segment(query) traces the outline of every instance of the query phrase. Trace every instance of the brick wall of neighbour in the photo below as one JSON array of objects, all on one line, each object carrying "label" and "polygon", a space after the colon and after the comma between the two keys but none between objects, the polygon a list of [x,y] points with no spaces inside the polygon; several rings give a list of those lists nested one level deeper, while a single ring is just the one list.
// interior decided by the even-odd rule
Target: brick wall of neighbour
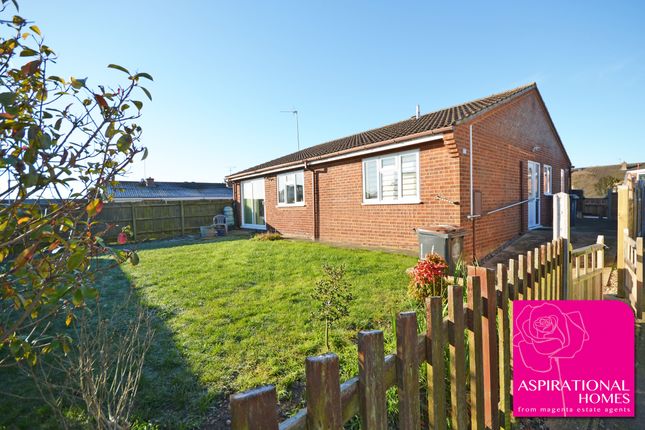
[{"label": "brick wall of neighbour", "polygon": [[568,161],[537,92],[533,90],[497,109],[493,109],[470,122],[455,128],[455,140],[460,152],[461,172],[461,200],[467,203],[461,206],[461,225],[469,230],[464,240],[467,255],[473,257],[473,239],[472,222],[466,218],[470,211],[469,156],[462,151],[469,148],[469,125],[473,130],[473,153],[474,189],[482,193],[482,218],[475,221],[475,257],[481,258],[528,229],[528,205],[524,204],[489,215],[485,213],[528,198],[528,179],[527,160],[540,163],[540,183],[541,225],[551,226],[552,210],[552,197],[544,195],[543,180],[543,164],[552,166],[552,193],[560,192],[560,170],[565,168],[566,185],[568,189]]}]

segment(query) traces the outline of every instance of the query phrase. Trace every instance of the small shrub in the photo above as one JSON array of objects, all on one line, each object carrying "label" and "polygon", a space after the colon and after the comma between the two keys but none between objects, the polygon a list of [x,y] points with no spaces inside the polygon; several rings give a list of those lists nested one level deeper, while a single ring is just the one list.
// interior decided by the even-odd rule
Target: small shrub
[{"label": "small shrub", "polygon": [[415,267],[408,271],[410,278],[410,283],[408,289],[409,296],[423,304],[427,298],[433,296],[443,296],[443,288],[445,284],[445,277],[447,273],[448,266],[445,260],[439,255],[435,253],[429,253],[425,259],[419,260]]},{"label": "small shrub", "polygon": [[336,266],[324,264],[322,268],[324,272],[325,276],[316,283],[312,297],[318,304],[317,310],[311,315],[316,319],[324,322],[325,332],[324,330],[325,344],[328,351],[330,349],[329,332],[332,324],[349,314],[349,304],[354,298],[350,291],[351,285],[344,279],[345,271],[344,266]]},{"label": "small shrub", "polygon": [[253,236],[252,240],[261,241],[271,241],[282,240],[283,236],[279,233],[273,232],[275,233],[260,233]]}]

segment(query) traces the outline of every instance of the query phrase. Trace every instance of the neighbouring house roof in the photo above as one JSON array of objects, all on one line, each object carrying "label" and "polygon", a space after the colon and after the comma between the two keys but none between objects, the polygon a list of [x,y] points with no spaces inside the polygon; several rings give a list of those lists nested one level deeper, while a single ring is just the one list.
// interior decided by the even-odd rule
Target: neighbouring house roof
[{"label": "neighbouring house roof", "polygon": [[534,82],[517,88],[426,114],[422,115],[418,118],[414,117],[395,123],[306,148],[301,150],[249,168],[231,175],[227,178],[232,179],[259,170],[291,163],[302,162],[348,150],[382,142],[387,142],[394,139],[430,131],[444,129],[455,125],[479,113],[537,87]]},{"label": "neighbouring house roof", "polygon": [[592,198],[599,198],[606,196],[600,193],[596,189],[596,185],[601,178],[609,176],[621,181],[625,178],[626,171],[637,169],[645,167],[645,162],[639,163],[626,163],[611,165],[593,166],[576,168],[572,169],[571,176],[572,188],[583,190],[585,197]]},{"label": "neighbouring house roof", "polygon": [[184,199],[189,200],[203,199],[207,200],[212,199],[233,199],[233,194],[232,189],[228,187],[223,183],[178,182],[162,182],[141,180],[143,181],[120,181],[114,186],[108,187],[108,193],[113,196],[115,201],[154,200],[180,200]]}]

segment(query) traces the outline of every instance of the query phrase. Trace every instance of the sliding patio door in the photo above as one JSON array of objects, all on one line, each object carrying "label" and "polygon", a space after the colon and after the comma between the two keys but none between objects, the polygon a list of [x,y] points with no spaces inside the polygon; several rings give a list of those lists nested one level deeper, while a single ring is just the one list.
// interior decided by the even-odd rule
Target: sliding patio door
[{"label": "sliding patio door", "polygon": [[265,208],[264,203],[265,199],[264,178],[242,182],[242,228],[261,229],[266,229],[265,214]]}]

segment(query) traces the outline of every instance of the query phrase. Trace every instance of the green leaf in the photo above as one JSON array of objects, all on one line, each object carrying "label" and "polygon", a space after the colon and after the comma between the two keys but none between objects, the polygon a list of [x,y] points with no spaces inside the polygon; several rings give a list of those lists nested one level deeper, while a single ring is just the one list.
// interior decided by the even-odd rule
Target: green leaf
[{"label": "green leaf", "polygon": [[34,25],[33,25],[29,27],[32,31],[40,36],[41,36],[41,32],[38,26]]},{"label": "green leaf", "polygon": [[138,78],[142,78],[149,79],[147,80],[153,81],[153,79],[151,75],[147,73],[143,73],[142,71],[142,73],[138,73],[133,77]]},{"label": "green leaf", "polygon": [[65,84],[65,80],[58,76],[52,75],[53,76],[49,76],[48,79],[49,80],[58,82],[62,84]]},{"label": "green leaf", "polygon": [[110,122],[106,130],[105,134],[108,139],[111,139],[117,132],[115,128],[115,124],[114,122]]},{"label": "green leaf", "polygon": [[77,269],[83,262],[85,258],[86,252],[85,248],[80,248],[70,255],[67,262],[67,269],[71,271]]},{"label": "green leaf", "polygon": [[38,52],[30,48],[23,48],[23,49],[20,54],[21,57],[25,57],[38,55]]},{"label": "green leaf", "polygon": [[118,70],[123,72],[129,75],[130,75],[130,72],[125,68],[121,66],[114,64],[110,64],[106,67]]},{"label": "green leaf", "polygon": [[150,92],[144,87],[140,87],[149,99],[151,101],[152,101],[152,97]]},{"label": "green leaf", "polygon": [[143,160],[147,159],[148,155],[148,148],[146,148],[148,147],[144,148],[142,157],[141,161],[143,161]]},{"label": "green leaf", "polygon": [[3,92],[5,93],[0,93],[0,102],[3,106],[7,106],[12,104],[15,102],[16,98],[16,94],[12,92]]},{"label": "green leaf", "polygon": [[140,101],[132,100],[132,103],[136,106],[139,111],[142,109],[143,103]]},{"label": "green leaf", "polygon": [[84,298],[95,299],[98,295],[98,290],[95,288],[87,286],[82,286],[81,289]]},{"label": "green leaf", "polygon": [[122,152],[127,152],[132,144],[132,139],[130,135],[124,134],[118,139],[117,144],[117,149]]},{"label": "green leaf", "polygon": [[78,307],[83,304],[84,300],[82,291],[79,289],[77,289],[74,293],[72,297],[72,302],[74,305],[74,306]]}]

